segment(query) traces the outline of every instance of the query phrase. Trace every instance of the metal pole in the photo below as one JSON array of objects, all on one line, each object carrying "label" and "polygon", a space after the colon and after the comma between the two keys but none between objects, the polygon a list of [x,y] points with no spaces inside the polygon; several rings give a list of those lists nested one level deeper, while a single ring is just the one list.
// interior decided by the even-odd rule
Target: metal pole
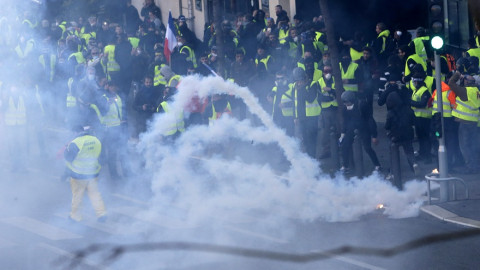
[{"label": "metal pole", "polygon": [[[445,144],[444,122],[443,111],[443,104],[441,86],[441,69],[440,56],[437,51],[434,51],[435,69],[437,101],[437,107],[441,115],[441,126],[442,136],[438,139],[439,141],[438,157],[439,163],[439,170],[440,178],[448,178],[448,171],[447,156]],[[447,181],[441,181],[440,184],[440,202],[445,202],[449,200],[448,183]]]},{"label": "metal pole", "polygon": [[397,144],[392,142],[390,146],[391,164],[391,173],[392,173],[395,186],[400,190],[403,190],[403,187],[401,169],[400,158],[399,147]]},{"label": "metal pole", "polygon": [[338,169],[340,165],[339,158],[339,148],[337,134],[335,127],[331,127],[330,132],[330,150],[332,163],[334,167],[335,171],[336,170]]},{"label": "metal pole", "polygon": [[361,179],[364,175],[363,153],[362,141],[361,140],[360,133],[358,129],[355,129],[354,134],[355,132],[353,147],[353,154],[355,166],[356,175]]}]

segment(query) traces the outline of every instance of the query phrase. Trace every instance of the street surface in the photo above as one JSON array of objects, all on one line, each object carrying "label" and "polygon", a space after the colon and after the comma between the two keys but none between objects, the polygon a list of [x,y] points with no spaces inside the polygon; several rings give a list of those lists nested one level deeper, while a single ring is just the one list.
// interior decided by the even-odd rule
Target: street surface
[{"label": "street surface", "polygon": [[[423,213],[414,218],[390,219],[382,215],[381,209],[356,221],[340,223],[331,223],[320,221],[303,222],[289,217],[278,216],[280,227],[272,226],[264,217],[264,213],[255,212],[232,219],[226,219],[211,213],[211,224],[194,225],[186,223],[181,209],[172,209],[167,206],[155,208],[164,210],[149,216],[149,180],[139,177],[133,181],[120,180],[112,182],[104,170],[100,178],[100,188],[107,206],[108,218],[106,223],[97,222],[86,196],[84,202],[84,221],[78,224],[68,221],[68,216],[71,196],[69,182],[61,181],[62,161],[55,159],[54,150],[46,160],[32,154],[26,171],[19,173],[10,173],[8,156],[2,151],[0,171],[2,182],[0,199],[0,264],[3,269],[204,269],[477,269],[480,262],[480,236],[476,236],[427,245],[387,257],[346,253],[330,257],[326,252],[345,246],[363,248],[390,249],[407,242],[431,235],[467,230],[463,227],[440,221]],[[178,242],[197,244],[195,248],[183,246],[172,249],[128,252],[129,245]],[[112,250],[105,247],[99,250],[87,249],[84,258],[76,264],[71,264],[78,251],[83,250],[93,244],[104,243],[126,247],[112,261],[107,260]],[[69,135],[63,130],[47,129],[47,137],[58,138],[50,147],[56,151]],[[243,250],[230,250],[231,254],[225,254],[228,248],[232,247],[264,252],[281,253],[273,259],[266,253],[247,253]],[[306,255],[311,253],[324,255],[311,260],[298,259],[295,255]],[[201,244],[221,246],[214,252],[206,252],[210,248]]]}]

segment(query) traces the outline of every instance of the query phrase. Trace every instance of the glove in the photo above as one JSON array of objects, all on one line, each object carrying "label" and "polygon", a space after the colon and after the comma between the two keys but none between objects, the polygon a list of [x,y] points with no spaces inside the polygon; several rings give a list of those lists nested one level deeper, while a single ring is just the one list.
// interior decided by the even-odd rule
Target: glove
[{"label": "glove", "polygon": [[339,145],[341,144],[345,136],[345,135],[346,134],[342,133],[338,141]]}]

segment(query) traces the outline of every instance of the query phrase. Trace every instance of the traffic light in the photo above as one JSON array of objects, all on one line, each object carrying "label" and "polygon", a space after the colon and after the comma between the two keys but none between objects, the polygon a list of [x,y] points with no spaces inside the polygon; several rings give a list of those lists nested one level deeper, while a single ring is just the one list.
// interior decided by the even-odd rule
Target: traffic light
[{"label": "traffic light", "polygon": [[444,0],[428,0],[429,6],[429,28],[431,35],[431,45],[434,50],[441,50],[444,44],[443,35],[444,37],[445,23],[444,12],[445,12],[443,4]]}]

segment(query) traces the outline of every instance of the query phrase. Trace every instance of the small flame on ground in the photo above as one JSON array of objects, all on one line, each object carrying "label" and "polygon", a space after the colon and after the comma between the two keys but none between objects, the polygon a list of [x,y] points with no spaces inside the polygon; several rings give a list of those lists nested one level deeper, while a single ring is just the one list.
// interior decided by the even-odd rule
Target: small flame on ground
[{"label": "small flame on ground", "polygon": [[384,208],[384,204],[378,204],[376,207],[376,209],[383,209]]},{"label": "small flame on ground", "polygon": [[432,173],[438,174],[439,172],[437,168],[436,168],[432,170]]}]

